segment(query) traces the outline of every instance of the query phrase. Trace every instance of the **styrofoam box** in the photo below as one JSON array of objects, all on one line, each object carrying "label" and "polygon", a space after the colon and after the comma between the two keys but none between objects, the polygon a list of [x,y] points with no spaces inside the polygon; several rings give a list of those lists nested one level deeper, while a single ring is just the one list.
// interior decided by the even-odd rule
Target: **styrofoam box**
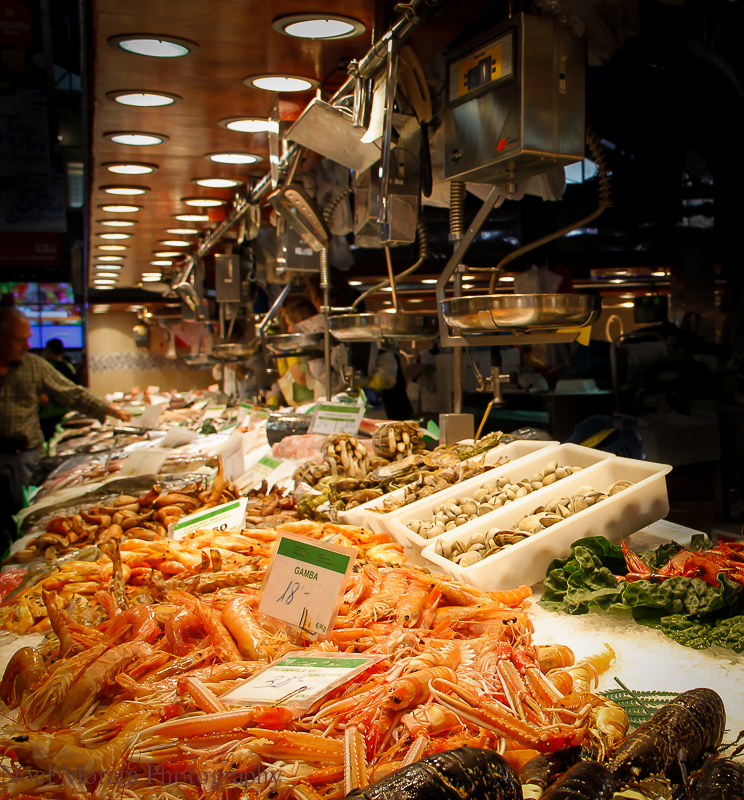
[{"label": "styrofoam box", "polygon": [[[550,461],[556,461],[559,466],[579,466],[583,468],[580,472],[562,479],[517,501],[507,504],[508,508],[517,503],[532,497],[532,507],[544,502],[541,498],[555,486],[563,486],[569,479],[583,475],[585,469],[599,462],[615,458],[614,454],[573,444],[556,444],[551,447],[540,450],[457,484],[436,494],[380,517],[382,530],[401,543],[410,545],[420,550],[435,540],[425,538],[413,532],[407,525],[411,520],[429,520],[433,514],[433,508],[446,501],[474,495],[474,491],[487,483],[492,483],[498,478],[504,476],[514,483],[530,478],[544,468]],[[469,531],[480,530],[479,520],[490,520],[502,509],[498,509],[462,525],[456,530]],[[562,491],[556,496],[563,496]],[[576,485],[584,485],[583,481]]]},{"label": "styrofoam box", "polygon": [[634,485],[538,533],[504,549],[469,567],[461,567],[435,553],[435,540],[421,552],[421,556],[432,565],[461,581],[486,590],[510,589],[520,584],[533,585],[542,581],[549,563],[555,558],[567,557],[573,542],[586,536],[601,535],[615,543],[666,516],[669,510],[665,476],[672,468],[668,465],[616,457],[596,464],[446,534],[438,538],[449,546],[455,541],[467,542],[473,534],[496,528],[507,531],[522,516],[558,497],[571,496],[580,486],[589,485],[596,490],[605,491],[618,480],[630,480]]},{"label": "styrofoam box", "polygon": [[[383,526],[379,522],[393,512],[383,514],[375,513],[372,509],[383,507],[386,500],[394,497],[401,498],[405,496],[406,487],[402,487],[351,509],[338,513],[339,521],[346,524],[369,528],[377,533],[386,532]],[[509,463],[547,447],[555,446],[559,443],[552,441],[539,441],[517,440],[507,444],[497,446],[485,452],[484,463],[489,466],[495,464],[503,458],[509,458]],[[484,453],[467,460],[472,461],[480,460]],[[472,440],[465,440],[457,444],[472,443]],[[420,501],[416,501],[405,507],[410,508]],[[434,496],[439,497],[442,493],[438,492]]]}]

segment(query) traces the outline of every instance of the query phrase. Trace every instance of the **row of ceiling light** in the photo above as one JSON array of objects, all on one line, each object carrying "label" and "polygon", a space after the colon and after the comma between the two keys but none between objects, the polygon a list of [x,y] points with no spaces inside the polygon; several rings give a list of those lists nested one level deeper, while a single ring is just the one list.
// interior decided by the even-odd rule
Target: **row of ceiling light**
[{"label": "row of ceiling light", "polygon": [[[316,13],[286,15],[275,19],[272,24],[275,31],[299,38],[333,40],[353,37],[365,32],[365,24],[349,17]],[[176,58],[186,56],[199,50],[198,44],[181,38],[139,34],[112,36],[108,41],[111,46],[129,53],[156,58]],[[93,282],[97,288],[112,289],[116,284],[127,245],[110,243],[132,238],[131,232],[105,230],[96,234],[105,243],[96,245],[96,276]],[[243,82],[247,86],[273,92],[300,92],[318,87],[319,81],[311,77],[281,74],[261,74],[246,77]],[[183,100],[179,95],[157,91],[116,90],[106,94],[108,99],[126,106],[152,108],[170,106]],[[103,134],[109,141],[128,146],[153,146],[169,141],[166,134],[137,131],[115,131]],[[277,131],[277,123],[266,119],[251,117],[232,117],[219,121],[219,126],[242,133],[255,133]],[[206,154],[205,158],[214,163],[241,165],[256,163],[262,160],[257,154],[243,152],[218,152]],[[144,175],[156,172],[159,165],[150,163],[115,162],[102,164],[111,173],[125,175]],[[115,196],[136,197],[151,191],[149,187],[117,184],[98,187],[104,192]],[[191,183],[207,188],[234,188],[244,185],[242,180],[220,177],[193,178]],[[173,265],[172,259],[183,258],[184,252],[156,249],[150,265],[161,268]],[[227,203],[225,199],[206,197],[183,197],[182,203],[197,208],[219,207]],[[100,204],[101,211],[114,214],[127,214],[139,212],[143,207],[127,203]],[[96,220],[105,228],[133,229],[136,224],[134,220],[118,218]],[[173,215],[180,222],[204,222],[210,220],[207,214],[188,213]],[[167,233],[176,236],[197,236],[200,232],[197,228],[166,228]],[[158,240],[159,245],[167,247],[189,247],[192,242],[182,239]],[[162,272],[142,272],[142,282],[156,282],[162,280]]]}]

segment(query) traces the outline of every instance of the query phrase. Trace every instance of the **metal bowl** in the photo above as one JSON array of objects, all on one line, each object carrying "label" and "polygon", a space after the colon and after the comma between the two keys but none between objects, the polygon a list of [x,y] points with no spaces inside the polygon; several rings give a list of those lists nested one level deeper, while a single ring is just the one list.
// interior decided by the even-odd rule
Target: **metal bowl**
[{"label": "metal bowl", "polygon": [[329,328],[333,336],[342,341],[392,341],[433,340],[439,335],[438,317],[432,314],[419,314],[404,312],[382,312],[376,313],[346,314],[330,317]]},{"label": "metal bowl", "polygon": [[292,435],[299,435],[307,433],[313,420],[313,414],[302,414],[289,412],[287,413],[271,413],[267,419],[266,432],[268,442],[272,446],[285,437]]},{"label": "metal bowl", "polygon": [[251,357],[254,353],[254,348],[250,345],[235,343],[221,344],[213,346],[212,351],[210,355],[213,360],[220,362],[231,362],[240,361]]},{"label": "metal bowl", "polygon": [[200,353],[198,354],[189,354],[182,356],[183,360],[187,365],[196,367],[201,366],[205,367],[214,364],[211,358],[208,354]]},{"label": "metal bowl", "polygon": [[601,298],[593,295],[565,294],[523,294],[519,295],[493,295],[453,298],[441,302],[441,310],[445,320],[451,327],[462,331],[475,332],[500,330],[533,331],[545,331],[573,327],[582,327],[592,324],[599,316],[601,309]]},{"label": "metal bowl", "polygon": [[266,351],[270,356],[278,357],[323,354],[324,337],[322,333],[296,333],[294,334],[283,334],[267,335],[263,337],[262,341]]}]

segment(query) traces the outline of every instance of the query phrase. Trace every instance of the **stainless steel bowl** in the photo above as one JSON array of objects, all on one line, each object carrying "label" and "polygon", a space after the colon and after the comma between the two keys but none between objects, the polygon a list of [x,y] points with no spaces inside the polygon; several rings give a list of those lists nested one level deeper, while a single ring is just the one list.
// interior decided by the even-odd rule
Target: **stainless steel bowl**
[{"label": "stainless steel bowl", "polygon": [[219,344],[214,346],[210,355],[213,360],[220,362],[229,362],[240,361],[251,357],[254,353],[254,348],[250,345],[234,343],[228,344]]},{"label": "stainless steel bowl", "polygon": [[271,413],[267,419],[266,432],[268,442],[272,446],[282,439],[287,436],[294,435],[306,434],[308,431],[313,419],[313,414],[301,414],[290,412],[285,413]]},{"label": "stainless steel bowl", "polygon": [[329,329],[333,336],[342,341],[404,341],[434,339],[439,335],[438,318],[432,314],[419,314],[404,312],[383,312],[375,313],[346,314],[334,316],[329,319]]},{"label": "stainless steel bowl", "polygon": [[262,341],[268,355],[278,357],[323,354],[324,337],[322,333],[296,333],[294,334],[283,334],[267,335],[263,337]]},{"label": "stainless steel bowl", "polygon": [[493,295],[453,298],[441,302],[441,310],[447,324],[456,329],[469,332],[478,332],[500,330],[525,331],[544,331],[591,325],[598,317],[601,310],[601,298],[593,295],[565,294],[524,294],[520,295]]}]

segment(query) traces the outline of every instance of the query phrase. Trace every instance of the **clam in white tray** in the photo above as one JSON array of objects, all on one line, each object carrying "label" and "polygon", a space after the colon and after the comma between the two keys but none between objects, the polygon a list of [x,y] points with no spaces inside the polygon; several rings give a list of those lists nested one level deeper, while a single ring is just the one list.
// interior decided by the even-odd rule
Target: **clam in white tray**
[{"label": "clam in white tray", "polygon": [[[351,509],[338,513],[339,521],[345,524],[367,527],[377,533],[386,532],[383,520],[390,514],[395,512],[380,513],[374,509],[384,508],[386,500],[393,498],[401,499],[405,497],[406,487],[402,487]],[[499,462],[502,458],[507,458],[510,463],[543,449],[556,446],[558,443],[554,441],[530,440],[516,440],[511,443],[500,445],[472,458],[466,461],[478,461],[484,458],[484,463],[489,466]],[[410,504],[404,508],[410,508],[423,500]],[[437,492],[435,496],[440,496],[442,492]]]},{"label": "clam in white tray", "polygon": [[[579,472],[448,533],[432,541],[420,554],[435,569],[451,575],[461,581],[485,590],[503,590],[522,584],[534,585],[542,581],[549,563],[555,558],[567,557],[573,541],[591,535],[604,536],[614,543],[665,517],[669,510],[665,475],[671,470],[671,466],[625,458],[613,457]],[[554,499],[575,494],[578,489],[587,485],[598,491],[605,492],[618,481],[628,481],[633,484],[619,492],[469,566],[463,567],[436,553],[437,541],[451,548],[456,540],[467,546],[473,536],[494,529],[510,531],[520,518],[531,513],[539,505],[546,505]]]},{"label": "clam in white tray", "polygon": [[[408,526],[414,521],[430,521],[434,515],[435,509],[450,501],[473,497],[481,488],[490,484],[496,485],[500,478],[508,478],[512,484],[531,479],[552,463],[557,467],[581,467],[580,471],[575,474],[558,480],[553,484],[533,491],[525,497],[508,503],[505,509],[524,501],[538,506],[553,488],[564,486],[564,482],[577,478],[581,485],[589,481],[581,477],[585,471],[604,461],[615,459],[616,455],[573,444],[556,444],[467,480],[422,500],[404,507],[381,517],[381,521],[376,521],[379,532],[387,533],[401,543],[420,550],[435,540],[436,536],[432,537],[420,535]],[[481,520],[488,520],[501,509],[484,513],[479,509],[482,515],[457,527],[457,531],[469,532],[482,529]],[[565,493],[563,489],[558,489],[558,497]]]}]

